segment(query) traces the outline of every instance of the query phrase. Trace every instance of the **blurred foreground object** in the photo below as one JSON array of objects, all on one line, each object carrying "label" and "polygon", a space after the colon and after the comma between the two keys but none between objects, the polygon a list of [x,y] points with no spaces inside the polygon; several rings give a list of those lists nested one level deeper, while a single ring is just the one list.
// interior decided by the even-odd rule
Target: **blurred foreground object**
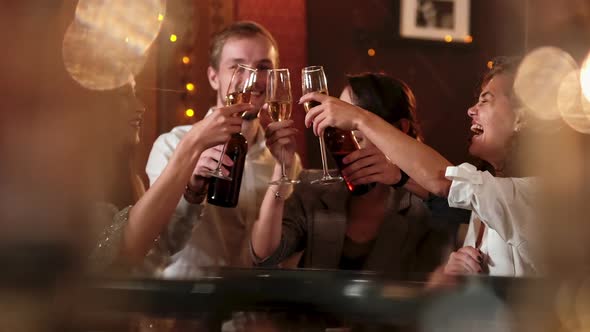
[{"label": "blurred foreground object", "polygon": [[115,89],[127,83],[130,74],[137,75],[143,67],[147,56],[147,51],[157,37],[162,25],[161,17],[165,14],[165,2],[161,0],[130,0],[126,1],[110,0],[80,0],[77,6],[74,20],[68,28],[64,37],[62,49],[65,67],[74,80],[88,89],[99,90]]},{"label": "blurred foreground object", "polygon": [[24,241],[20,243],[14,243],[5,242],[0,245],[0,264],[3,268],[0,277],[0,330],[5,331],[31,332],[46,331],[63,331],[63,323],[67,314],[67,303],[70,303],[69,292],[75,285],[77,267],[79,262],[72,254],[71,250],[58,242]]},{"label": "blurred foreground object", "polygon": [[[461,279],[438,288],[425,288],[423,283],[407,282],[385,279],[378,274],[322,270],[212,269],[205,272],[203,277],[191,280],[120,279],[93,279],[85,282],[73,298],[85,300],[75,304],[70,322],[80,330],[95,330],[97,325],[110,321],[119,327],[136,321],[139,313],[143,318],[139,324],[145,328],[150,326],[161,328],[165,331],[176,331],[172,327],[208,327],[213,330],[211,322],[237,325],[244,324],[273,325],[275,329],[293,331],[306,330],[323,331],[329,328],[347,328],[354,330],[389,331],[393,329],[403,331],[524,331],[529,326],[544,325],[543,331],[556,331],[561,324],[554,302],[559,298],[561,283],[554,280],[498,277],[473,277]],[[526,299],[525,294],[536,294],[537,302],[520,306]],[[530,317],[537,317],[537,322],[529,322]]]}]

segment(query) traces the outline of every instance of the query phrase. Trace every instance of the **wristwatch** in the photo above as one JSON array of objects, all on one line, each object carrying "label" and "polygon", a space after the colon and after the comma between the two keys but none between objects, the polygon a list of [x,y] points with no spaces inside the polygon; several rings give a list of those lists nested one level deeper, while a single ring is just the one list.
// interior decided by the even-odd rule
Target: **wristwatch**
[{"label": "wristwatch", "polygon": [[391,186],[396,189],[403,187],[406,184],[409,179],[409,177],[404,171],[400,169],[401,176],[400,180],[396,183]]}]

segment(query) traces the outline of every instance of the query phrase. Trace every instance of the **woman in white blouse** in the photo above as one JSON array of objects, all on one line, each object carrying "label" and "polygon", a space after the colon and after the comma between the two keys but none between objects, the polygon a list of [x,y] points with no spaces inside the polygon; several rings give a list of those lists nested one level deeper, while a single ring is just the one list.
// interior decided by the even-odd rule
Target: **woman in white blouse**
[{"label": "woman in white blouse", "polygon": [[468,110],[473,135],[469,149],[470,154],[489,163],[495,171],[495,176],[489,172],[478,171],[475,166],[465,163],[456,167],[431,148],[409,137],[370,112],[331,97],[314,93],[303,96],[299,102],[314,100],[321,103],[306,115],[306,126],[312,126],[316,135],[321,134],[326,127],[336,127],[348,130],[359,130],[414,180],[434,194],[448,198],[450,206],[471,210],[472,214],[468,232],[463,248],[451,254],[444,271],[451,274],[486,273],[493,275],[516,276],[534,274],[538,268],[533,260],[530,248],[530,230],[534,221],[532,203],[535,180],[531,178],[502,177],[509,175],[514,139],[522,128],[524,115],[521,110],[512,89],[517,64],[513,60],[502,63],[497,63],[484,79],[478,102]]}]

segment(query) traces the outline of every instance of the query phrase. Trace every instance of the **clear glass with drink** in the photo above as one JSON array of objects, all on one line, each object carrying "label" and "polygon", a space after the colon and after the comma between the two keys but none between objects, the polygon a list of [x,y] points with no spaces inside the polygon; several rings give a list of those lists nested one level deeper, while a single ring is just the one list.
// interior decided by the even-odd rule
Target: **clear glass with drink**
[{"label": "clear glass with drink", "polygon": [[[278,122],[288,120],[291,118],[292,106],[292,97],[289,69],[272,69],[268,71],[266,90],[266,101],[268,108],[269,115],[274,122]],[[281,163],[282,175],[280,179],[275,181],[270,182],[270,184],[280,185],[281,184],[295,184],[301,181],[290,179],[286,174],[284,159],[284,149],[282,149],[280,161]]]},{"label": "clear glass with drink", "polygon": [[[257,74],[257,69],[245,65],[239,64],[234,71],[226,95],[226,105],[228,106],[243,103],[250,103],[251,92],[256,82]],[[216,169],[210,172],[210,176],[229,181],[233,180],[231,176],[225,176],[222,171],[222,160],[226,152],[228,144],[226,143],[223,148]]]},{"label": "clear glass with drink", "polygon": [[[327,80],[322,66],[310,66],[302,69],[302,93],[305,94],[313,92],[319,92],[328,95]],[[326,148],[324,140],[324,136],[320,135],[319,139],[322,163],[323,171],[323,176],[319,179],[313,180],[311,184],[329,184],[342,182],[343,178],[339,176],[331,176],[328,171],[327,163]],[[319,105],[319,103],[315,101],[304,102],[304,108],[307,113],[312,108]]]},{"label": "clear glass with drink", "polygon": [[[355,151],[360,149],[360,146],[353,132],[331,127],[327,127],[324,132],[324,137],[327,150],[335,161],[339,170],[341,171],[347,166],[343,162],[344,157]],[[375,185],[375,183],[354,185],[348,178],[344,177],[345,182],[348,190],[355,196],[362,195],[370,191]]]}]

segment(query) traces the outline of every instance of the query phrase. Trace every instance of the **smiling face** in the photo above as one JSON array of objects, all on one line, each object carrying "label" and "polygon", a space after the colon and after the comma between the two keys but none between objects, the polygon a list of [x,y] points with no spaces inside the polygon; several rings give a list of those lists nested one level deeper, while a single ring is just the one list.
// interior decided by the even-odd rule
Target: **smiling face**
[{"label": "smiling face", "polygon": [[490,163],[497,169],[502,169],[509,150],[510,142],[513,137],[517,123],[517,114],[514,108],[511,98],[512,81],[512,76],[505,74],[500,74],[493,77],[483,88],[480,94],[478,102],[468,110],[468,114],[471,119],[471,130],[473,135],[469,149],[469,153]]},{"label": "smiling face", "polygon": [[134,78],[131,76],[127,84],[117,89],[106,92],[106,96],[103,96],[107,103],[106,107],[110,111],[114,111],[118,119],[117,124],[124,144],[133,146],[139,144],[141,139],[141,128],[143,124],[143,116],[146,110],[145,107],[137,97],[135,89],[136,84]]},{"label": "smiling face", "polygon": [[269,40],[263,35],[258,34],[251,37],[231,37],[225,43],[221,52],[219,64],[219,68],[216,69],[209,66],[208,73],[210,83],[213,89],[217,91],[217,106],[224,106],[227,90],[229,84],[234,70],[238,64],[243,64],[258,69],[257,81],[251,97],[251,103],[254,107],[255,111],[250,114],[244,115],[244,119],[249,120],[255,119],[258,111],[263,105],[265,101],[266,79],[266,70],[276,67],[278,55],[277,51]]}]

